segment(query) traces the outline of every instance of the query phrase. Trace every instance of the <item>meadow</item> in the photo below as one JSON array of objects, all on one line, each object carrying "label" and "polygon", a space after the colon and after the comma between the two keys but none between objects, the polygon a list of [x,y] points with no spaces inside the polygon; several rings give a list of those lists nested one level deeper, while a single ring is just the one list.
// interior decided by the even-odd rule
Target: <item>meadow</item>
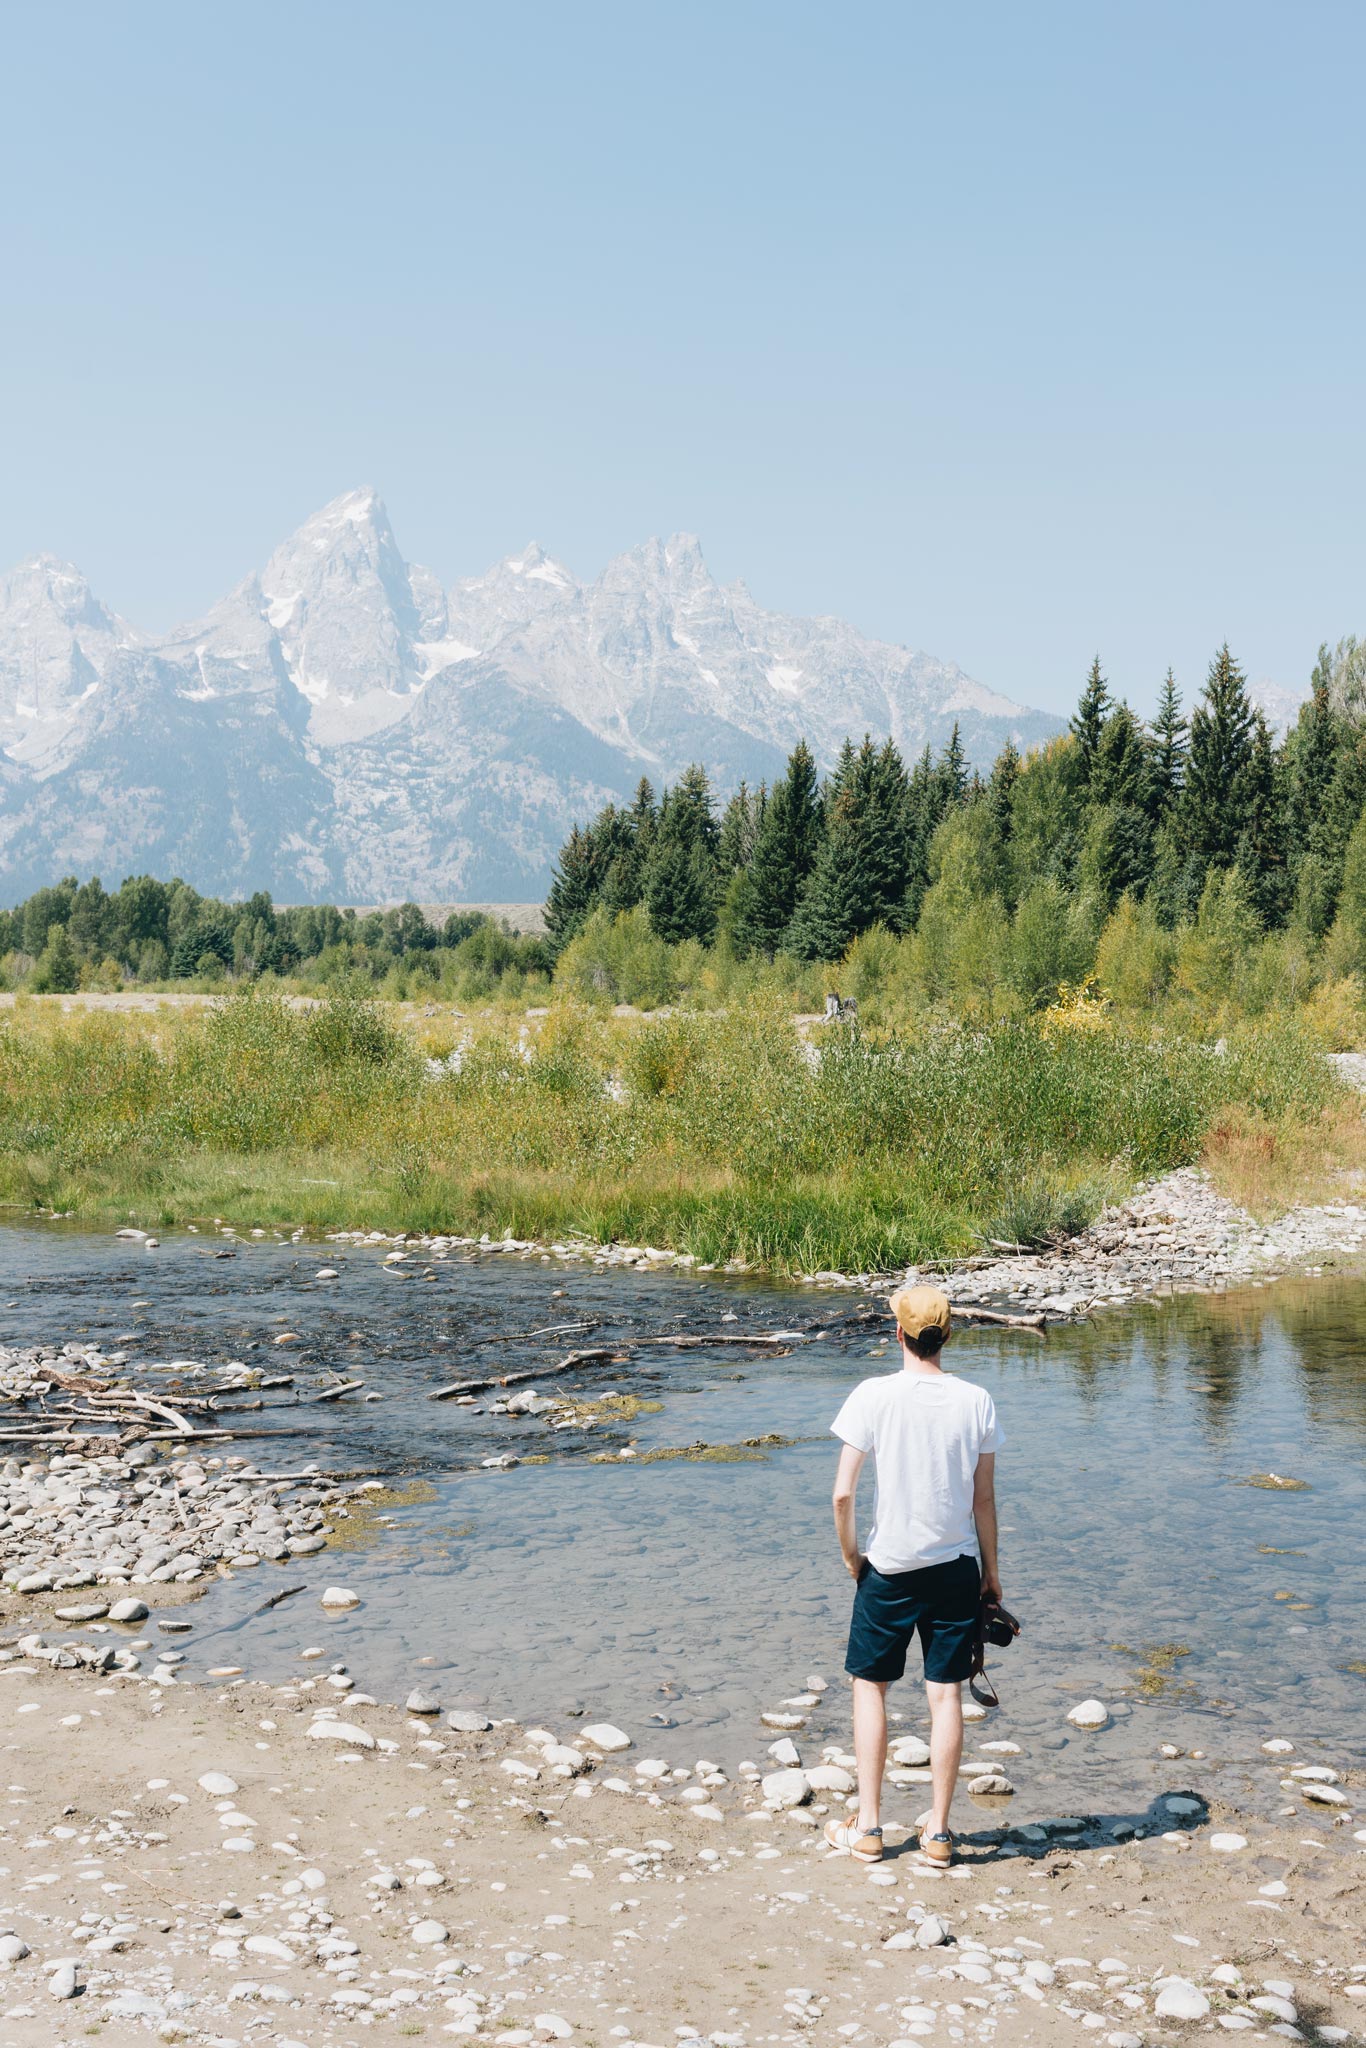
[{"label": "meadow", "polygon": [[1138,1180],[1202,1158],[1267,1207],[1304,1192],[1328,1165],[1352,1163],[1359,1148],[1359,1103],[1338,1086],[1315,1038],[1290,1020],[1236,1029],[1221,1043],[1129,1027],[1084,998],[1026,1018],[797,1027],[789,1000],[627,1018],[565,998],[536,1015],[411,1016],[346,987],[305,1008],[251,985],[193,1011],[63,1016],[53,1003],[20,998],[0,1022],[0,1205],[159,1227],[214,1217],[245,1227],[347,1226],[650,1244],[786,1272],[873,1271],[1010,1244],[1040,1244],[1079,1227]]}]

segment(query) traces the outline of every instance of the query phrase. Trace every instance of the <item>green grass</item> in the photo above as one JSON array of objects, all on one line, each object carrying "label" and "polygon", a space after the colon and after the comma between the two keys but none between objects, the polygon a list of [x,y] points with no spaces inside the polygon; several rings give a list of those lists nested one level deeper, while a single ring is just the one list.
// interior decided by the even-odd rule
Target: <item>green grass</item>
[{"label": "green grass", "polygon": [[1316,1117],[1334,1093],[1324,1062],[1290,1030],[1237,1040],[1225,1057],[1188,1042],[1014,1021],[984,1028],[826,1037],[814,1062],[782,1011],[762,1009],[619,1023],[565,1005],[528,1037],[496,1019],[470,1033],[457,1072],[429,1073],[423,1052],[375,1005],[345,994],[308,1013],[250,992],[175,1018],[18,1012],[0,1028],[0,1202],[158,1227],[216,1216],[242,1226],[364,1227],[652,1244],[784,1271],[876,1270],[970,1252],[990,1238],[1033,1245],[1076,1229],[1134,1180],[1198,1158],[1208,1130],[1234,1104],[1271,1123]]}]

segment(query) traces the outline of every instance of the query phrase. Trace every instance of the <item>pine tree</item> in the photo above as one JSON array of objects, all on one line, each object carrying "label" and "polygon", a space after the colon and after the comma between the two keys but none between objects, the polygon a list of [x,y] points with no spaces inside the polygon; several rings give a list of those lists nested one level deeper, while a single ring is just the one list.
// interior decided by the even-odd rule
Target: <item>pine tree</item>
[{"label": "pine tree", "polygon": [[597,865],[596,846],[592,829],[575,825],[561,851],[551,882],[544,913],[548,937],[553,951],[558,954],[581,928],[597,901],[601,880]]},{"label": "pine tree", "polygon": [[786,772],[769,794],[757,832],[748,870],[748,888],[740,893],[733,906],[732,936],[738,952],[773,956],[790,921],[803,885],[812,871],[821,834],[822,816],[814,761],[804,741],[790,755]]},{"label": "pine tree", "polygon": [[1075,713],[1068,726],[1076,744],[1076,766],[1077,780],[1083,789],[1089,787],[1094,760],[1105,724],[1112,708],[1107,683],[1101,672],[1099,654],[1094,658]]},{"label": "pine tree", "polygon": [[865,863],[867,850],[866,821],[856,791],[848,787],[837,795],[829,811],[815,866],[784,939],[784,948],[803,959],[832,962],[841,958],[854,938],[874,921],[866,915],[871,880]]},{"label": "pine tree", "polygon": [[1187,750],[1187,724],[1181,713],[1181,698],[1170,666],[1163,684],[1156,715],[1152,725],[1149,753],[1148,808],[1155,824],[1160,824],[1174,807],[1184,784]]},{"label": "pine tree", "polygon": [[1252,751],[1243,775],[1244,822],[1236,853],[1236,865],[1242,874],[1250,903],[1266,925],[1280,925],[1290,909],[1291,889],[1285,772],[1276,757],[1269,728],[1260,710],[1254,716]]},{"label": "pine tree", "polygon": [[1212,661],[1202,698],[1192,713],[1186,783],[1179,808],[1183,847],[1205,868],[1232,866],[1247,822],[1248,791],[1246,778],[1254,747],[1254,714],[1246,693],[1244,678],[1225,643]]},{"label": "pine tree", "polygon": [[1147,794],[1147,758],[1139,723],[1127,704],[1120,703],[1108,714],[1093,752],[1088,788],[1090,799],[1100,804],[1141,805]]},{"label": "pine tree", "polygon": [[752,858],[767,797],[766,788],[761,784],[757,791],[751,791],[743,778],[726,807],[721,823],[718,842],[717,863],[720,875],[724,880],[740,868],[748,866]]},{"label": "pine tree", "polygon": [[1009,844],[1013,830],[1013,801],[1015,788],[1021,772],[1021,757],[1012,739],[1007,739],[993,766],[987,793],[997,834],[1003,847]]},{"label": "pine tree", "polygon": [[712,806],[710,786],[704,769],[693,764],[664,796],[643,876],[643,895],[655,933],[672,944],[689,938],[709,943],[716,931],[718,887],[717,852],[719,833]]},{"label": "pine tree", "polygon": [[827,824],[811,879],[799,903],[785,943],[802,958],[836,960],[859,933],[880,922],[896,927],[901,922],[907,882],[906,819],[907,783],[900,755],[890,740],[877,750],[867,737],[858,751],[840,759],[839,783],[827,812]]},{"label": "pine tree", "polygon": [[937,765],[937,775],[941,817],[950,808],[964,800],[968,781],[966,758],[961,741],[959,724],[956,720],[952,727],[950,737]]}]

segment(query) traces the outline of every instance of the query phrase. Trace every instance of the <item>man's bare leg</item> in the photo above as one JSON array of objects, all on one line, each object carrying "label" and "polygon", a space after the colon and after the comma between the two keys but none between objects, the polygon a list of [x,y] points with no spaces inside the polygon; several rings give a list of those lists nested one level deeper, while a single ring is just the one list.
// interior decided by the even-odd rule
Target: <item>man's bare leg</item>
[{"label": "man's bare leg", "polygon": [[[950,1807],[956,1787],[963,1746],[962,1683],[942,1683],[926,1681],[926,1688],[931,1716],[931,1739],[932,1805],[928,1831],[931,1835],[948,1832]],[[857,1728],[857,1685],[856,1681],[856,1724]],[[860,1766],[860,1787],[862,1791],[862,1770]]]},{"label": "man's bare leg", "polygon": [[886,1684],[855,1677],[853,1681],[853,1725],[859,1796],[858,1825],[861,1833],[880,1826],[880,1800],[887,1753]]}]

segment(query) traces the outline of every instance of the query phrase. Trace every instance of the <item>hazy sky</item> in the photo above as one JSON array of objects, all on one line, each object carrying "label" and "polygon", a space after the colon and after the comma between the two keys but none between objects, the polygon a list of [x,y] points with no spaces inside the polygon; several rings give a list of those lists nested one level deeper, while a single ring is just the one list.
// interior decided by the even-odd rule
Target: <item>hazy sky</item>
[{"label": "hazy sky", "polygon": [[108,603],[154,631],[198,613],[326,498],[363,481],[384,493],[404,552],[450,579],[538,538],[583,577],[650,532],[697,531],[713,570],[779,610],[838,612],[875,634],[929,649],[1026,702],[1068,706],[1097,647],[1114,684],[1146,707],[1168,662],[1192,685],[1225,635],[1253,676],[1300,683],[1320,639],[1366,628],[1365,169],[1358,105],[1366,60],[1366,6],[1245,0],[1018,5],[601,4],[308,0],[77,3],[5,8],[0,90],[0,566],[41,548],[75,559]]}]

